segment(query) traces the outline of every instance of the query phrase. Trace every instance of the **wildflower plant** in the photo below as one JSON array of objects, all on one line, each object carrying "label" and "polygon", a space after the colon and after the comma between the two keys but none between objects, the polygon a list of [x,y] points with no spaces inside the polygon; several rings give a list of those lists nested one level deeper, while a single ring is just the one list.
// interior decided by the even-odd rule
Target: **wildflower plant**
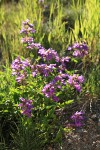
[{"label": "wildflower plant", "polygon": [[80,43],[75,43],[71,46],[68,47],[68,50],[74,50],[73,55],[73,56],[82,58],[86,55],[88,54],[88,47],[86,43],[84,42]]},{"label": "wildflower plant", "polygon": [[[21,40],[22,43],[25,44],[27,51],[29,51],[33,54],[29,56],[31,57],[29,58],[23,58],[19,56],[13,61],[11,66],[12,70],[12,74],[15,78],[18,89],[22,91],[20,97],[19,103],[18,105],[21,110],[21,113],[26,116],[26,117],[35,119],[35,127],[39,129],[40,127],[41,129],[41,137],[43,132],[46,133],[46,138],[53,134],[53,132],[55,132],[54,139],[57,140],[59,135],[59,132],[62,132],[63,126],[63,124],[59,124],[60,122],[61,117],[57,118],[56,113],[57,110],[65,108],[67,104],[69,104],[73,102],[73,98],[74,92],[80,93],[82,89],[82,85],[84,82],[84,78],[82,75],[78,74],[78,71],[70,67],[70,63],[75,62],[76,57],[82,58],[86,55],[88,54],[88,48],[86,44],[84,43],[76,43],[71,47],[69,47],[67,51],[70,50],[72,54],[73,55],[60,57],[56,50],[54,50],[51,48],[47,49],[43,47],[40,43],[36,43],[34,37],[35,32],[34,25],[30,23],[28,19],[22,23],[22,29],[20,33],[23,36]],[[71,117],[75,122],[77,127],[78,126],[79,126],[82,119],[81,113],[80,115],[75,114],[75,115]],[[35,49],[37,52],[37,57],[34,57],[34,52]],[[57,130],[54,126],[54,124],[57,125]],[[63,116],[63,113],[60,115]],[[77,59],[76,62],[78,61]]]},{"label": "wildflower plant", "polygon": [[83,125],[84,121],[84,113],[82,111],[78,112],[78,111],[74,113],[71,117],[72,121],[73,121],[73,125],[76,127],[82,127],[84,124]]},{"label": "wildflower plant", "polygon": [[27,100],[23,98],[20,98],[21,102],[19,105],[19,108],[20,106],[22,110],[22,114],[28,116],[26,117],[31,117],[32,113],[32,108],[33,108],[32,104],[32,100]]}]

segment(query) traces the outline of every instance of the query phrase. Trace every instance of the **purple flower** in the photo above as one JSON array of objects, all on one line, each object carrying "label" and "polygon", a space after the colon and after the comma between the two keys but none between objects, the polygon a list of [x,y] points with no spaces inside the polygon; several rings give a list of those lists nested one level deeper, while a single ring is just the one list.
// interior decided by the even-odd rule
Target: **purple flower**
[{"label": "purple flower", "polygon": [[29,21],[29,19],[26,19],[26,21],[23,21],[22,24],[24,25],[28,25]]},{"label": "purple flower", "polygon": [[78,79],[79,83],[83,83],[84,82],[84,78],[81,74],[81,76],[78,76]]},{"label": "purple flower", "polygon": [[59,99],[56,95],[56,91],[60,89],[61,90],[63,85],[64,87],[66,84],[66,78],[68,78],[68,75],[66,74],[61,74],[63,73],[59,74],[58,76],[54,76],[56,77],[49,83],[45,85],[42,91],[42,92],[47,98],[51,98],[55,101],[57,101],[55,102],[59,101]]},{"label": "purple flower", "polygon": [[16,80],[18,83],[22,83],[22,82],[25,78],[25,76],[26,75],[22,74],[18,76],[17,75]]},{"label": "purple flower", "polygon": [[29,49],[38,48],[36,49],[42,48],[41,44],[39,43],[28,43],[28,44],[27,48]]},{"label": "purple flower", "polygon": [[56,51],[51,49],[46,50],[44,49],[39,49],[39,52],[38,52],[40,55],[44,60],[49,61],[53,59],[55,59],[56,62],[60,62],[58,61],[60,60],[58,55]]},{"label": "purple flower", "polygon": [[34,27],[33,24],[30,24],[28,18],[26,21],[22,22],[22,28],[20,32],[22,34],[23,32],[26,36],[27,35],[30,33],[35,33],[35,31],[33,27]]},{"label": "purple flower", "polygon": [[48,73],[52,73],[55,68],[56,70],[56,64],[49,64],[51,65],[44,64],[40,64],[42,65],[37,65],[36,67],[39,73],[44,75],[46,77],[50,74]]},{"label": "purple flower", "polygon": [[[27,59],[23,60],[18,56],[19,57],[15,59],[12,63],[11,67],[13,71],[17,73],[16,74],[20,72],[19,71],[26,69],[28,67],[30,67],[30,61]],[[14,74],[15,74],[15,73],[14,73]]]},{"label": "purple flower", "polygon": [[57,77],[56,75],[52,82],[54,84],[55,84],[56,87],[61,88],[63,84],[65,87],[66,83],[66,80],[68,76],[67,74],[60,73]]},{"label": "purple flower", "polygon": [[28,59],[22,60],[18,55],[18,58],[17,58],[13,61],[11,66],[12,70],[12,75],[16,76],[16,80],[19,84],[20,83],[27,77],[27,68],[30,68],[30,61]]},{"label": "purple flower", "polygon": [[22,114],[28,117],[31,117],[32,115],[32,108],[33,108],[32,104],[32,100],[27,100],[23,98],[20,98],[21,102],[18,106],[21,108],[22,112]]},{"label": "purple flower", "polygon": [[28,33],[27,29],[25,29],[22,25],[22,30],[21,28],[20,34],[22,34],[23,33],[27,35]]},{"label": "purple flower", "polygon": [[71,57],[66,56],[68,57],[62,57],[61,62],[69,62],[70,58]]},{"label": "purple flower", "polygon": [[78,111],[74,113],[71,117],[71,119],[72,119],[75,126],[77,127],[81,127],[83,124],[84,119],[83,115],[84,113],[82,111],[78,112]]},{"label": "purple flower", "polygon": [[67,64],[70,60],[70,57],[66,56],[67,57],[63,57],[60,59],[61,65],[58,67],[62,70],[65,70],[66,68],[66,62]]},{"label": "purple flower", "polygon": [[72,76],[67,77],[69,78],[68,81],[69,84],[74,87],[77,91],[81,92],[81,87],[80,83],[81,85],[84,81],[84,77],[82,76],[83,75],[79,76],[76,74],[75,74]]},{"label": "purple flower", "polygon": [[59,99],[57,96],[53,95],[52,98],[56,103],[57,101],[58,103]]},{"label": "purple flower", "polygon": [[52,97],[54,95],[55,91],[54,85],[50,83],[48,84],[46,84],[43,89],[42,91],[44,95],[48,98]]},{"label": "purple flower", "polygon": [[58,100],[60,99],[56,96],[55,95],[55,88],[56,90],[55,85],[54,86],[52,82],[48,83],[50,84],[45,85],[45,86],[42,91],[44,95],[48,98],[51,98],[56,102],[60,101]]},{"label": "purple flower", "polygon": [[88,48],[87,44],[83,43],[85,42],[81,43],[76,42],[76,43],[73,44],[72,47],[68,47],[68,50],[74,50],[73,55],[73,56],[82,58],[86,55],[88,54]]},{"label": "purple flower", "polygon": [[41,47],[38,52],[38,53],[42,58],[42,60],[45,56],[45,52],[46,52],[45,48]]},{"label": "purple flower", "polygon": [[72,47],[70,46],[69,45],[68,50],[72,50]]},{"label": "purple flower", "polygon": [[36,77],[37,73],[34,71],[33,73],[32,71],[32,76],[35,77]]},{"label": "purple flower", "polygon": [[33,42],[33,38],[31,37],[24,37],[26,38],[22,38],[21,41],[23,43],[28,43],[26,44],[31,43]]},{"label": "purple flower", "polygon": [[24,69],[28,67],[30,67],[30,61],[28,59],[24,59],[26,60],[22,61],[22,68]]}]

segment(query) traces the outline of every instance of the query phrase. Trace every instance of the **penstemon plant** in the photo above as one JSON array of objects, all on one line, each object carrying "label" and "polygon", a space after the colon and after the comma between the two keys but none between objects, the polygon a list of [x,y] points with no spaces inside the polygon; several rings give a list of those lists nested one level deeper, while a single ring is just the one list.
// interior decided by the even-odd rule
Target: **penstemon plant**
[{"label": "penstemon plant", "polygon": [[[78,63],[78,59],[82,59],[84,56],[88,54],[88,48],[87,44],[83,42],[79,43],[77,42],[75,43],[71,46],[69,46],[67,52],[70,54],[67,56],[60,57],[56,50],[51,49],[53,48],[45,49],[40,43],[36,43],[34,37],[35,32],[34,25],[30,23],[28,19],[22,23],[22,28],[21,32],[20,32],[23,37],[22,36],[21,42],[25,45],[26,49],[30,51],[30,57],[26,59],[20,56],[19,56],[13,61],[11,66],[12,68],[12,75],[15,76],[16,81],[18,88],[18,89],[22,91],[20,97],[18,108],[21,109],[21,113],[25,116],[33,120],[35,119],[35,124],[37,129],[41,128],[41,134],[46,132],[46,137],[47,139],[51,133],[52,135],[54,131],[56,131],[55,135],[53,138],[58,141],[59,137],[59,132],[62,132],[63,124],[62,122],[61,124],[61,116],[63,116],[63,112],[59,118],[56,114],[57,110],[64,109],[67,105],[72,103],[73,101],[73,97],[76,90],[77,94],[81,92],[82,88],[82,84],[84,83],[84,77],[78,73],[78,69],[77,71],[75,67],[74,68],[69,64],[74,63],[76,67]],[[75,123],[76,127],[80,127],[81,125],[80,120],[84,119],[83,118],[79,116],[83,114],[81,114],[76,112],[71,118]],[[35,50],[37,51],[37,59],[34,55]]]}]

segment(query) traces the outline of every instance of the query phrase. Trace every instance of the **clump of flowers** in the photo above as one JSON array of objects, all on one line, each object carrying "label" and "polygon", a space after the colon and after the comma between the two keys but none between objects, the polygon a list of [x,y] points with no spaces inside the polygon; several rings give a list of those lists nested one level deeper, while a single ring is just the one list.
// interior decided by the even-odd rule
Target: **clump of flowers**
[{"label": "clump of flowers", "polygon": [[19,55],[18,58],[17,58],[13,61],[11,66],[12,70],[12,75],[16,76],[16,80],[18,83],[22,83],[23,79],[24,81],[27,76],[27,68],[30,67],[30,61],[28,59],[22,60]]},{"label": "clump of flowers", "polygon": [[84,43],[79,43],[77,42],[75,43],[71,46],[68,47],[68,50],[74,50],[73,55],[73,56],[82,58],[86,55],[88,54],[88,48],[87,44],[83,42]]},{"label": "clump of flowers", "polygon": [[39,52],[38,52],[43,59],[47,61],[49,61],[53,59],[55,59],[56,62],[59,62],[59,58],[60,59],[57,52],[54,50],[50,49],[46,50],[42,48],[43,49],[39,49]]},{"label": "clump of flowers", "polygon": [[21,102],[18,106],[21,108],[22,112],[22,114],[28,117],[31,117],[32,115],[32,108],[33,108],[32,104],[32,100],[27,100],[23,98],[20,98]]},{"label": "clump of flowers", "polygon": [[52,98],[54,101],[58,102],[60,100],[56,95],[57,90],[61,90],[60,91],[62,90],[62,86],[66,86],[66,79],[68,75],[67,74],[63,74],[61,73],[57,76],[55,76],[53,80],[49,83],[45,85],[42,91],[44,95],[48,98]]},{"label": "clump of flowers", "polygon": [[[44,96],[56,102],[60,101],[60,98],[63,98],[58,95],[60,95],[66,97],[67,91],[69,87],[69,85],[74,88],[79,92],[81,92],[82,88],[81,85],[82,85],[84,81],[84,77],[83,76],[76,73],[75,75],[74,72],[70,72],[67,66],[69,66],[71,61],[73,61],[71,57],[68,56],[60,57],[58,53],[54,50],[50,48],[46,49],[39,43],[35,43],[33,38],[33,34],[32,36],[30,35],[36,32],[32,23],[31,25],[28,19],[26,21],[22,23],[22,29],[20,33],[24,36],[23,37],[20,41],[24,44],[26,44],[26,48],[32,50],[37,49],[38,59],[30,61],[27,59],[22,60],[20,57],[19,57],[12,62],[12,74],[16,76],[16,80],[18,83],[22,83],[31,73],[31,77],[38,79],[37,84],[39,83],[39,76],[41,76],[44,81],[43,83],[43,87],[41,91]],[[73,55],[73,56],[81,58],[88,54],[88,48],[86,44],[84,43],[75,43],[71,46],[73,47],[69,47],[68,50],[74,50]],[[26,100],[23,98],[21,98],[21,104],[18,105],[22,108],[22,113],[29,117],[30,115],[31,117],[32,101],[30,100]],[[75,116],[80,118],[81,120],[82,116],[82,114],[78,115],[78,111],[72,118],[74,121]],[[76,118],[76,123],[78,123],[77,119]],[[26,70],[29,69],[29,71]],[[63,99],[62,102],[64,101]],[[45,82],[45,86],[44,84]],[[65,92],[66,90],[66,94]]]},{"label": "clump of flowers", "polygon": [[72,86],[78,91],[81,92],[81,85],[84,81],[84,77],[82,76],[83,75],[79,76],[76,74],[72,75],[71,77],[71,75],[67,78],[69,78],[67,82]]},{"label": "clump of flowers", "polygon": [[[31,65],[27,59],[23,61],[22,61],[20,57],[19,57],[13,61],[12,66],[13,75],[16,75],[17,78],[16,79],[17,82],[21,83],[21,81],[25,79],[27,75],[26,68],[26,67],[30,67],[31,69],[32,76],[34,77],[38,74],[42,76],[47,77],[53,73],[54,73],[56,77],[53,76],[54,79],[53,82],[47,83],[47,84],[43,89],[42,91],[46,97],[48,95],[51,95],[47,97],[55,96],[54,95],[55,88],[60,87],[61,87],[61,84],[66,85],[66,83],[67,83],[74,87],[77,91],[81,92],[81,85],[84,81],[84,79],[82,75],[80,76],[76,74],[71,75],[67,75],[67,77],[65,78],[63,78],[64,75],[67,70],[66,65],[67,62],[69,66],[70,65],[69,63],[71,59],[72,58],[67,56],[60,58],[58,54],[58,53],[50,48],[46,50],[40,43],[35,43],[32,37],[30,37],[30,34],[35,32],[35,30],[33,24],[30,24],[28,18],[26,21],[22,23],[22,29],[20,33],[25,35],[26,36],[22,38],[23,43],[27,43],[27,48],[32,49],[36,48],[38,49],[38,53],[39,55],[43,61],[43,63]],[[86,44],[84,43],[74,43],[73,46],[68,48],[68,50],[74,50],[73,55],[79,57],[83,57],[83,56],[88,54],[88,48]],[[54,81],[54,80],[59,80],[60,85],[55,86],[58,82],[54,85],[50,84],[55,82]],[[48,91],[50,91],[49,94],[46,94],[46,91]],[[52,65],[52,59],[55,64],[53,63]],[[52,71],[56,70],[55,73]],[[63,75],[63,76],[61,75],[62,73]],[[51,88],[51,85],[53,87]],[[52,89],[53,88],[53,90],[49,90]],[[60,76],[59,74],[60,71]],[[48,90],[47,89],[48,86],[48,89]]]},{"label": "clump of flowers", "polygon": [[84,115],[83,117],[84,113],[82,111],[78,111],[74,113],[71,117],[72,121],[73,121],[73,125],[76,127],[82,127],[83,125],[84,119]]},{"label": "clump of flowers", "polygon": [[[23,32],[24,35],[28,35],[30,33],[34,33],[35,32],[33,24],[30,24],[28,18],[27,20],[22,22],[22,28],[20,32],[22,34]],[[31,39],[32,39],[32,38],[31,37]]]},{"label": "clump of flowers", "polygon": [[55,66],[56,68],[56,64],[49,64],[51,65],[43,64],[39,64],[41,65],[37,65],[36,67],[39,73],[46,77],[49,76],[49,73],[52,73],[55,68],[56,70]]}]

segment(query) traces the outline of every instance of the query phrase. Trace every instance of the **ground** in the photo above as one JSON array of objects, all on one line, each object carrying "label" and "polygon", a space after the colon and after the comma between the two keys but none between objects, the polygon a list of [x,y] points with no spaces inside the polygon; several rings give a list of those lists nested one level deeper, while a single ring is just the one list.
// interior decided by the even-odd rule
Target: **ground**
[{"label": "ground", "polygon": [[[85,111],[87,118],[86,116],[86,121],[84,126],[81,128],[76,129],[69,133],[70,134],[65,134],[65,138],[63,139],[62,150],[100,150],[100,100],[98,100],[98,101],[94,103],[93,101],[91,108],[91,111],[88,104],[86,108],[86,113]],[[60,148],[56,146],[52,147],[51,145],[48,149],[49,150],[61,150],[61,146]]]}]

